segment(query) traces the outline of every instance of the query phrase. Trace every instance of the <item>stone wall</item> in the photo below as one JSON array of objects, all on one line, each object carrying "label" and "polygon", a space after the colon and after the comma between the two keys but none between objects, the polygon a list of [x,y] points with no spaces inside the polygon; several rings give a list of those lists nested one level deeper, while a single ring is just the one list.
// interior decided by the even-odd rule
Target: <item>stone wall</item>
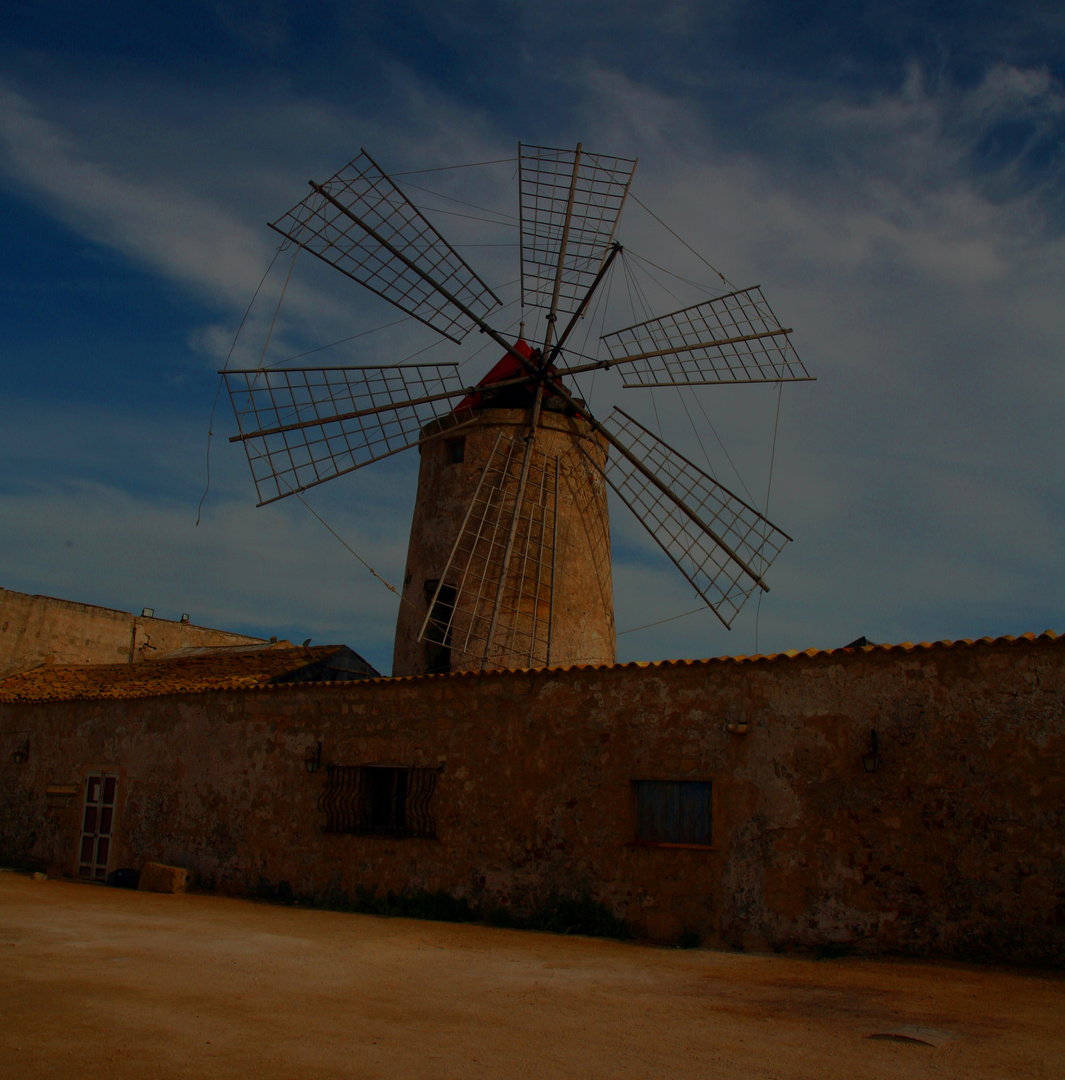
[{"label": "stone wall", "polygon": [[0,677],[47,662],[63,664],[104,664],[138,661],[183,648],[262,643],[263,639],[198,626],[185,622],[140,616],[127,612],[43,596],[26,594],[0,588]]},{"label": "stone wall", "polygon": [[[149,860],[185,865],[205,884],[235,892],[286,881],[296,893],[321,896],[333,890],[425,888],[519,909],[556,893],[590,893],[655,941],[673,941],[687,927],[709,944],[758,949],[847,945],[866,951],[1061,963],[1065,952],[1065,637],[869,649],[770,658],[395,679],[151,699],[0,706],[0,733],[0,751],[0,856],[73,872],[81,798],[48,795],[48,785],[81,785],[92,768],[119,773],[119,833],[111,866],[138,866]],[[323,763],[442,767],[432,801],[436,840],[323,834],[319,802],[327,770],[308,775],[303,762],[321,740]],[[675,848],[635,845],[635,780],[682,778],[713,781],[713,847]],[[30,738],[30,760],[16,767],[9,756],[15,739]],[[875,728],[881,760],[872,774],[862,766]]]}]

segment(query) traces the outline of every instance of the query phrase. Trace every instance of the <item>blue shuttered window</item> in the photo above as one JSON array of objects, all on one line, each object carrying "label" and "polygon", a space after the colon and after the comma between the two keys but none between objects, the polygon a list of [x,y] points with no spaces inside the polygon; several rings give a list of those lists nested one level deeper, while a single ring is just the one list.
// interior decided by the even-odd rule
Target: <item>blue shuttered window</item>
[{"label": "blue shuttered window", "polygon": [[637,805],[637,841],[641,843],[684,844],[689,845],[710,846],[712,834],[712,783],[708,781],[656,781],[642,780],[635,782]]}]

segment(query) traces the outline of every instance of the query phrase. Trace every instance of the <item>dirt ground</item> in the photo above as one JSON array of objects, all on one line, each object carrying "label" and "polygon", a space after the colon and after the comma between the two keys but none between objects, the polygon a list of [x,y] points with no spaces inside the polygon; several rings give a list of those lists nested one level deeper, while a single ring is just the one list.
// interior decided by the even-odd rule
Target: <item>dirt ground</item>
[{"label": "dirt ground", "polygon": [[[643,945],[488,928],[315,911],[210,895],[155,895],[0,872],[0,1077],[321,1077],[325,1078],[620,1077],[806,1078],[1065,1077],[1065,978],[1062,973],[907,961],[803,958],[664,949]],[[939,1046],[869,1036],[901,1029],[943,1041]]]}]

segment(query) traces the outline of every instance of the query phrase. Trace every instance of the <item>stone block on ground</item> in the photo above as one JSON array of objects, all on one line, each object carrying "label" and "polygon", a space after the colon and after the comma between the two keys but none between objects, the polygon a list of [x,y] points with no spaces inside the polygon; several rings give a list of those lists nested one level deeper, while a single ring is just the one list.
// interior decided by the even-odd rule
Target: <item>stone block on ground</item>
[{"label": "stone block on ground", "polygon": [[185,891],[188,885],[189,875],[186,869],[149,861],[142,867],[137,887],[139,891],[147,891],[163,893],[176,893]]}]

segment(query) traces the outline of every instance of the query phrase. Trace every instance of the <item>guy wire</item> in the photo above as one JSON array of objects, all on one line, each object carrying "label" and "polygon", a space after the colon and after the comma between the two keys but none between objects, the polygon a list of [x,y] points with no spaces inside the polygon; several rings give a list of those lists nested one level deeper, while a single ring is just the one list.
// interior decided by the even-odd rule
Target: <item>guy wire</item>
[{"label": "guy wire", "polygon": [[220,393],[224,380],[224,372],[227,368],[242,330],[258,295],[265,281],[282,250],[283,244],[278,246],[268,266],[256,288],[238,327],[223,366],[223,374],[219,374],[219,380],[210,415],[207,445],[206,464],[207,479],[205,489],[199,500],[195,525],[199,525],[201,518],[202,505],[209,491],[210,483],[210,458],[211,442],[213,435],[213,422]]},{"label": "guy wire", "polygon": [[409,601],[389,582],[366,561],[358,553],[304,498],[301,492],[293,492],[303,505],[365,568],[399,599],[401,603],[405,603],[414,609],[415,605]]},{"label": "guy wire", "polygon": [[629,192],[633,199],[676,239],[710,269],[719,276],[721,280],[731,288],[736,289],[735,285],[722,273],[681,237],[634,194]]},{"label": "guy wire", "polygon": [[[776,416],[774,426],[765,509],[765,518],[768,518],[770,496],[778,428],[780,407],[782,395],[783,380],[779,380],[778,385],[778,398],[776,408]],[[755,631],[755,654],[758,655],[758,640],[760,609],[763,591],[759,588],[756,608]],[[763,523],[763,541],[765,540],[768,523]]]}]

